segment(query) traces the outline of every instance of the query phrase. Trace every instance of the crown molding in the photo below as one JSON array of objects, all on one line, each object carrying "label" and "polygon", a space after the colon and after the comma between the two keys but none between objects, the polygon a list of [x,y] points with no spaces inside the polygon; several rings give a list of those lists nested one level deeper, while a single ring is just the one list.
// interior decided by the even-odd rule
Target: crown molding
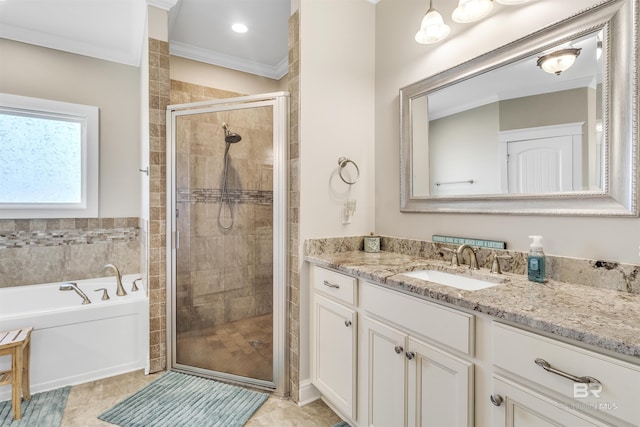
[{"label": "crown molding", "polygon": [[256,62],[233,56],[218,53],[199,48],[175,41],[170,41],[170,54],[192,60],[232,69],[277,80],[281,79],[288,71],[288,56],[285,56],[279,63],[274,66],[270,66]]},{"label": "crown molding", "polygon": [[167,11],[169,10],[177,4],[179,0],[146,0],[147,5],[156,7]]},{"label": "crown molding", "polygon": [[93,42],[74,39],[38,31],[35,31],[11,25],[4,24],[0,26],[0,37],[29,44],[85,56],[118,63],[139,67],[142,49],[141,43],[131,43],[125,48],[115,48],[103,45]]}]

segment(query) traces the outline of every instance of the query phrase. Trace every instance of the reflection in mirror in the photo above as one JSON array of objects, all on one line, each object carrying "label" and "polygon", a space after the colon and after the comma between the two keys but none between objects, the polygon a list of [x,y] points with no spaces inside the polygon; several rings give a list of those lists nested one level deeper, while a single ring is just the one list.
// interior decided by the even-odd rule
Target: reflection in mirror
[{"label": "reflection in mirror", "polygon": [[[638,90],[637,25],[633,19],[639,5],[633,0],[606,0],[590,8],[528,36],[450,69],[400,89],[401,131],[401,210],[407,212],[461,212],[578,215],[637,216],[638,108],[634,95]],[[567,68],[543,70],[542,58],[559,50],[576,52],[575,62]]]},{"label": "reflection in mirror", "polygon": [[534,193],[547,193],[602,190],[602,135],[597,129],[602,117],[602,79],[601,30],[544,51],[553,52],[570,46],[580,50],[580,54],[570,68],[558,75],[545,72],[536,64],[541,54],[536,54],[454,85],[412,99],[413,182],[414,195],[423,196]]}]

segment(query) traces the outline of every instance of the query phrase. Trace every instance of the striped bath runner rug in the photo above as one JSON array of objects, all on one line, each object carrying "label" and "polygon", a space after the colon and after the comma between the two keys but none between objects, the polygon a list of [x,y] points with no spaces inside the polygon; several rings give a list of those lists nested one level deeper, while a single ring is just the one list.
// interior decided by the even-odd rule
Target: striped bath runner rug
[{"label": "striped bath runner rug", "polygon": [[170,371],[131,396],[98,416],[99,419],[122,427],[218,427],[241,427],[268,398],[268,394],[250,390],[208,379]]},{"label": "striped bath runner rug", "polygon": [[0,402],[0,426],[5,427],[60,427],[71,386],[67,386],[49,391],[33,394],[30,400],[23,400],[21,404],[21,410],[22,418],[17,421],[13,419],[12,403],[11,400]]}]

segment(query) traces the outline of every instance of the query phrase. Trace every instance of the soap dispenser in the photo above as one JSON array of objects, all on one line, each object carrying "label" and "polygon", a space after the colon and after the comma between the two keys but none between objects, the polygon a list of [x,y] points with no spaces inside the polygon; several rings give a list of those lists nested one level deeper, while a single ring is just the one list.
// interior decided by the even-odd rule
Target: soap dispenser
[{"label": "soap dispenser", "polygon": [[535,236],[529,236],[533,241],[530,246],[530,251],[527,258],[528,272],[528,279],[534,282],[545,283],[545,257],[542,244],[542,236]]}]

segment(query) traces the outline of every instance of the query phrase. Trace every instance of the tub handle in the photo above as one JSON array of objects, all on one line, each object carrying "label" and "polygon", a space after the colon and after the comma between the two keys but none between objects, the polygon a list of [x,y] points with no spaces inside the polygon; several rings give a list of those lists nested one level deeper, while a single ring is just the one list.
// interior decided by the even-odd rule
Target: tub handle
[{"label": "tub handle", "polygon": [[94,291],[97,292],[103,291],[103,293],[101,299],[102,300],[109,300],[110,298],[108,294],[108,292],[107,288],[99,288]]},{"label": "tub handle", "polygon": [[132,285],[131,292],[135,292],[140,290],[139,289],[136,282],[143,280],[142,279],[142,277],[141,277],[134,280]]}]

